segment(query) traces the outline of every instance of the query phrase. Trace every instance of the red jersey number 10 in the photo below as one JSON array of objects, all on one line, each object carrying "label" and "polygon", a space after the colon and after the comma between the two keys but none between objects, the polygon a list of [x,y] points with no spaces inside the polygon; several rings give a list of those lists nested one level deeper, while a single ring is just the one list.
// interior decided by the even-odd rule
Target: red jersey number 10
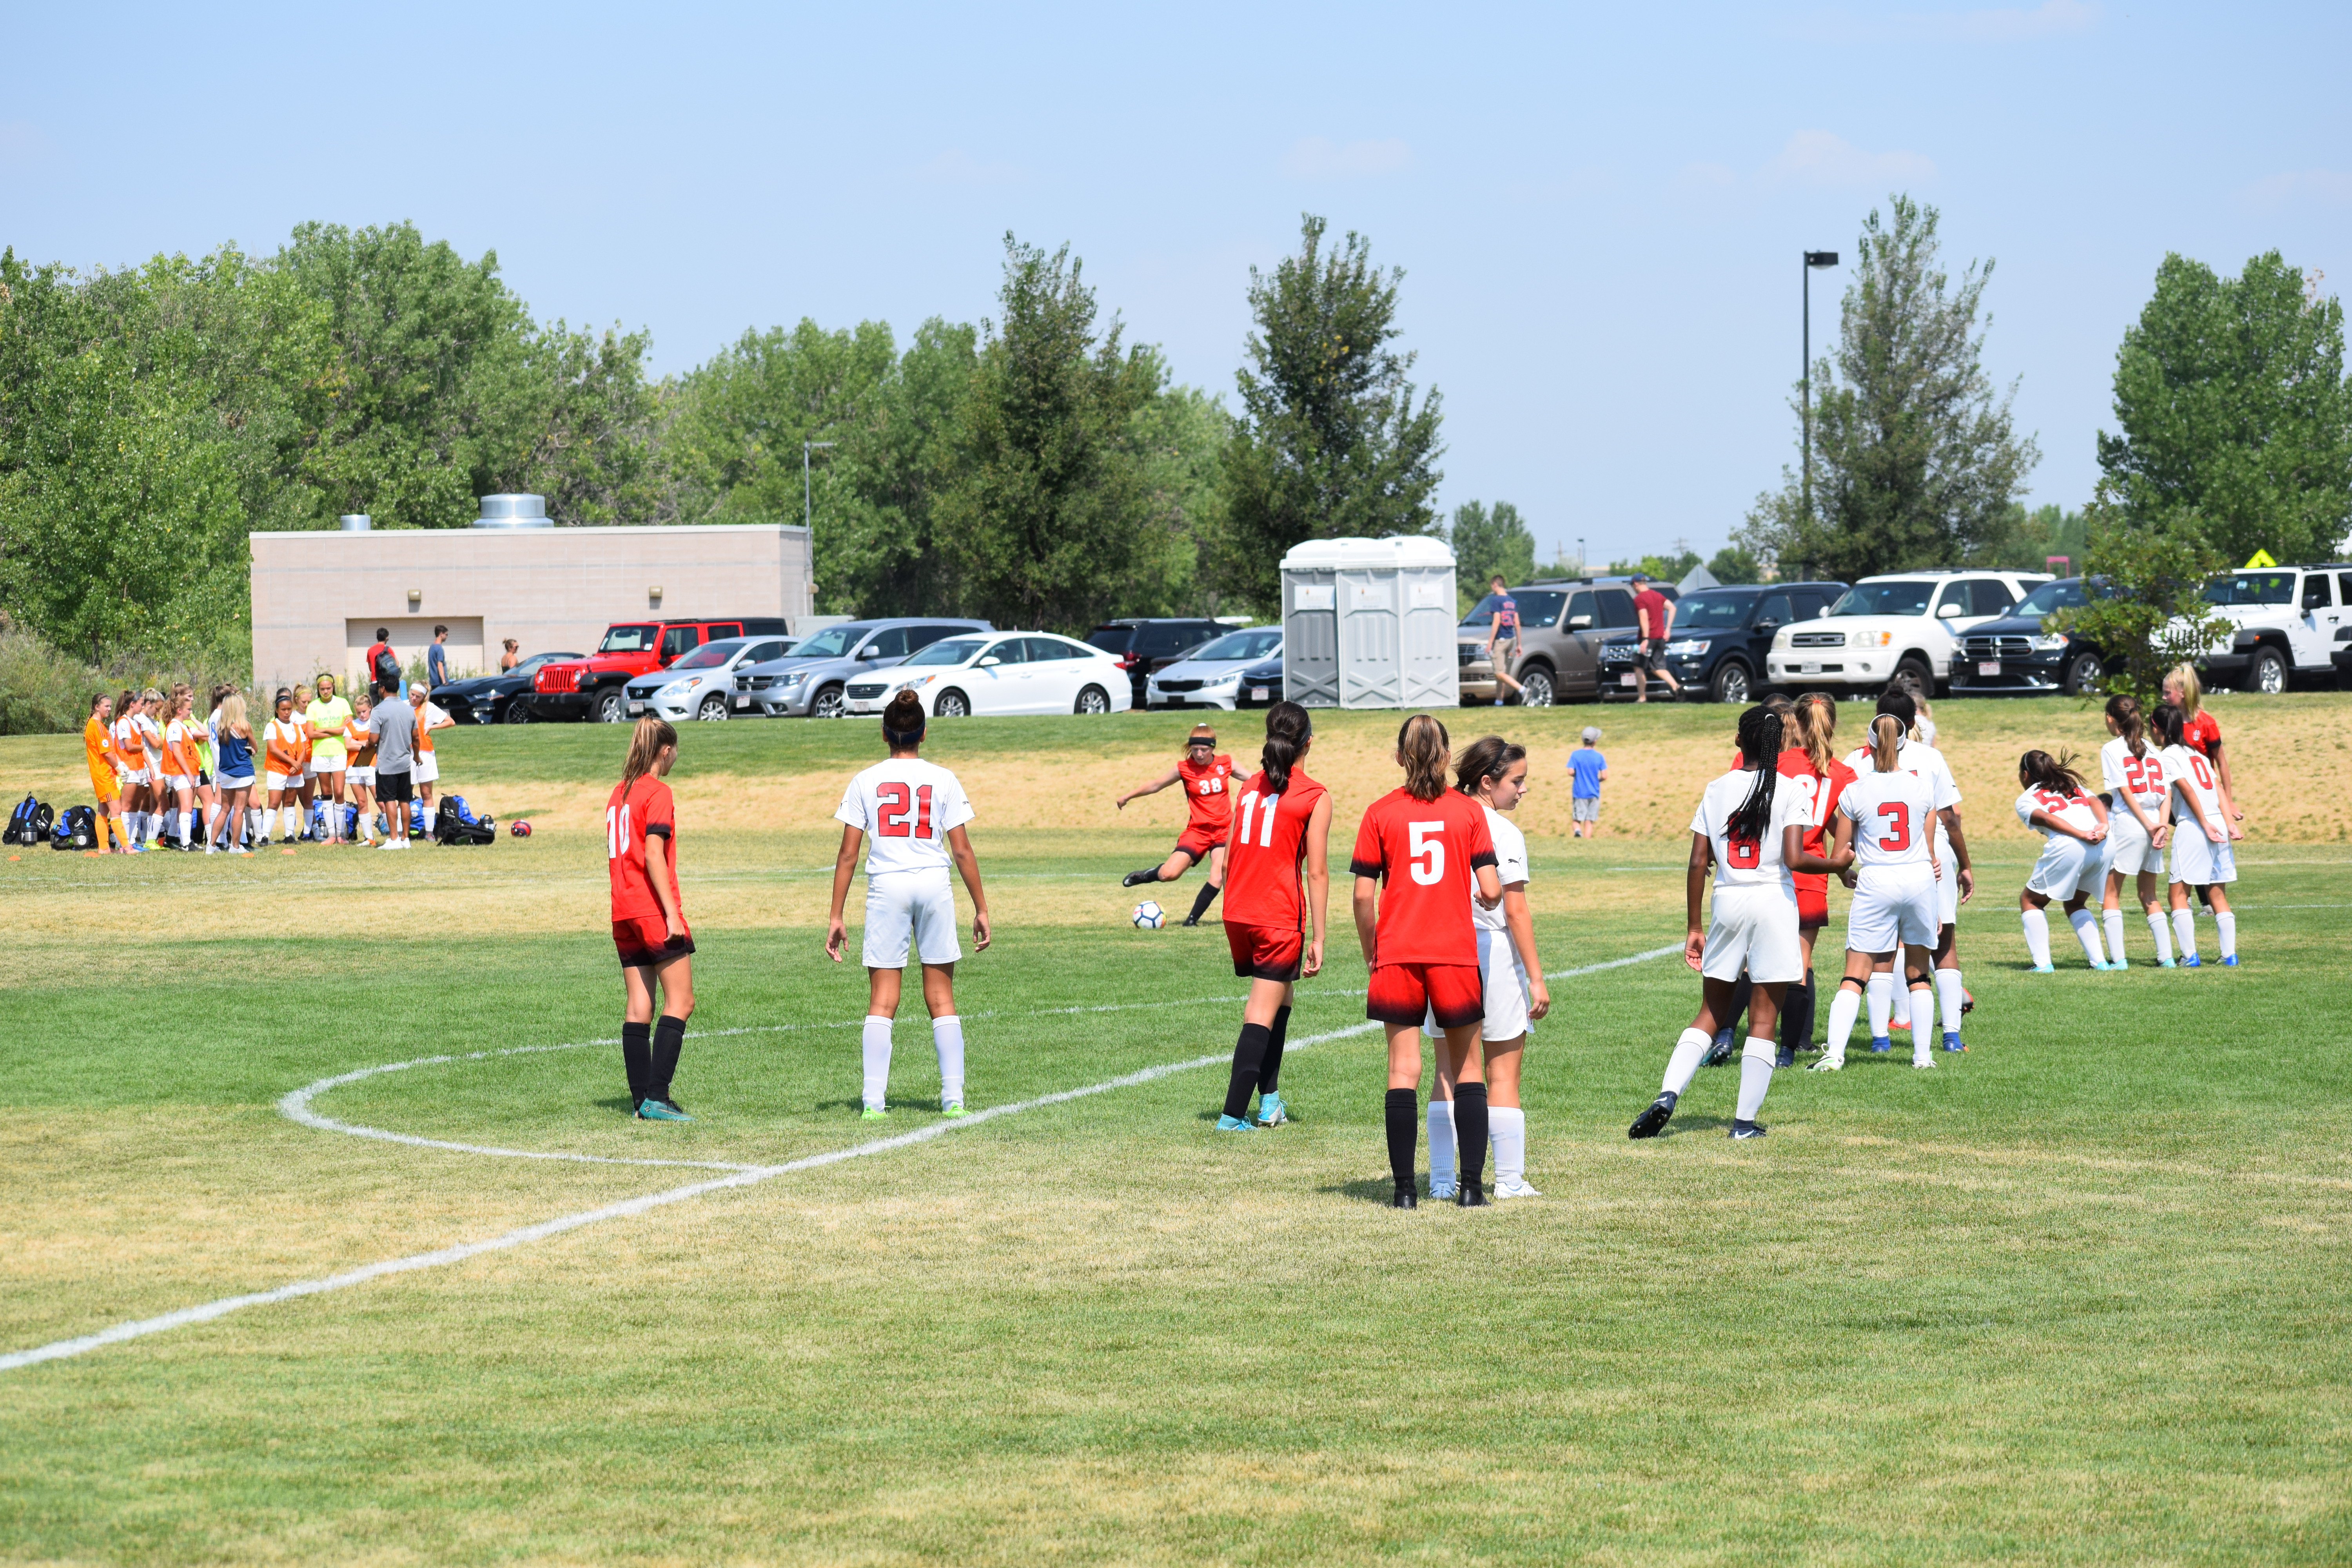
[{"label": "red jersey number 10", "polygon": [[1877,808],[1879,815],[1888,819],[1888,830],[1879,842],[1880,848],[1890,853],[1900,853],[1911,846],[1911,832],[1906,804],[1899,800],[1881,803]]},{"label": "red jersey number 10", "polygon": [[913,789],[911,810],[908,786],[899,781],[881,784],[877,789],[878,809],[877,823],[877,837],[931,838],[933,785],[926,784]]}]

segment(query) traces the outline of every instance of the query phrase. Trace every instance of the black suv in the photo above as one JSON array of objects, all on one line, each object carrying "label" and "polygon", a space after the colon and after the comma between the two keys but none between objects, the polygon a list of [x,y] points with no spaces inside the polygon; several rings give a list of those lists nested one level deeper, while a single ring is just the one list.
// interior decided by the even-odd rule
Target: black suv
[{"label": "black suv", "polygon": [[2095,693],[2101,679],[2112,664],[2103,650],[2078,633],[2045,632],[2043,619],[2053,610],[2082,607],[2086,602],[2085,578],[2071,577],[2042,583],[2001,618],[1979,624],[1961,635],[1949,676],[1951,692],[2059,692],[2077,697]]},{"label": "black suv", "polygon": [[1086,642],[1118,657],[1132,684],[1132,710],[1140,712],[1148,709],[1146,685],[1150,676],[1205,642],[1234,628],[1207,618],[1118,618],[1101,624],[1087,634]]},{"label": "black suv", "polygon": [[[1766,686],[1766,657],[1777,631],[1790,622],[1818,618],[1846,592],[1847,584],[1829,580],[1721,587],[1692,591],[1675,602],[1666,649],[1667,665],[1687,694],[1727,703],[1748,703]],[[1631,691],[1639,668],[1637,635],[1609,638],[1601,651],[1601,693],[1604,696]]]}]

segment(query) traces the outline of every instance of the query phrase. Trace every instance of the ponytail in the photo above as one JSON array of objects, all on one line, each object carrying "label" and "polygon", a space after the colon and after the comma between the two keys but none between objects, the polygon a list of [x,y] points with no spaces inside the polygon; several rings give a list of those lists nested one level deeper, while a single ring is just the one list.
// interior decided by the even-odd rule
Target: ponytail
[{"label": "ponytail", "polygon": [[1753,707],[1741,715],[1737,732],[1744,764],[1758,773],[1745,799],[1729,818],[1726,830],[1727,839],[1759,843],[1770,824],[1779,773],[1777,763],[1783,728],[1781,717],[1766,706]]},{"label": "ponytail", "polygon": [[1792,709],[1798,743],[1804,748],[1812,770],[1818,777],[1827,779],[1835,755],[1832,742],[1837,727],[1835,699],[1826,693],[1815,692],[1801,695]]},{"label": "ponytail", "polygon": [[1512,766],[1525,759],[1527,752],[1524,746],[1490,735],[1471,743],[1455,761],[1456,787],[1463,795],[1475,798],[1481,782],[1501,779]]},{"label": "ponytail", "polygon": [[1406,772],[1406,791],[1416,800],[1434,801],[1446,790],[1445,777],[1450,759],[1450,741],[1444,724],[1428,713],[1414,713],[1399,729],[1397,757]]},{"label": "ponytail", "polygon": [[650,714],[639,719],[633,732],[620,784],[625,790],[642,776],[652,772],[661,751],[677,744],[677,731],[667,721]]},{"label": "ponytail", "polygon": [[2152,726],[2161,744],[2167,747],[2179,746],[2184,744],[2185,713],[2180,707],[2168,702],[2158,705],[2151,715]]},{"label": "ponytail", "polygon": [[2147,723],[2137,698],[2127,694],[2118,694],[2110,698],[2105,706],[2105,714],[2115,722],[2126,741],[2130,753],[2136,758],[2145,757]]},{"label": "ponytail", "polygon": [[1286,700],[1274,704],[1267,711],[1261,759],[1267,792],[1276,796],[1286,792],[1296,765],[1312,740],[1311,717],[1300,704]]},{"label": "ponytail", "polygon": [[1897,713],[1882,710],[1872,721],[1872,753],[1874,770],[1881,774],[1898,771],[1899,752],[1905,731],[1904,717]]},{"label": "ponytail", "polygon": [[2198,675],[2192,665],[2183,661],[2168,673],[2166,679],[2179,683],[2182,693],[2182,700],[2179,705],[2185,718],[2198,712],[2201,705],[2201,685]]},{"label": "ponytail", "polygon": [[2062,795],[2080,796],[2086,793],[2072,752],[2063,752],[2055,757],[2042,750],[2029,750],[2021,758],[2020,773],[2029,786]]}]

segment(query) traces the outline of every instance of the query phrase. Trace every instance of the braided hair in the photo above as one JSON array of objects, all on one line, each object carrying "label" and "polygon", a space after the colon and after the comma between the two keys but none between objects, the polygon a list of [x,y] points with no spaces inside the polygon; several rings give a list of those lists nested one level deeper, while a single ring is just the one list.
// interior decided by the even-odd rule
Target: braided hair
[{"label": "braided hair", "polygon": [[1782,716],[1767,706],[1756,706],[1744,712],[1738,725],[1738,741],[1744,765],[1758,774],[1746,797],[1730,817],[1725,833],[1727,839],[1759,843],[1770,824],[1778,776],[1777,759],[1781,749]]}]

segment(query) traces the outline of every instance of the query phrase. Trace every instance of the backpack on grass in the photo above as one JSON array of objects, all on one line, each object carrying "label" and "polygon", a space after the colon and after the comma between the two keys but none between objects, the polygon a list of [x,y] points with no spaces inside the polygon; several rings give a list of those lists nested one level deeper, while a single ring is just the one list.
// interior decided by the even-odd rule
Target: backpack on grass
[{"label": "backpack on grass", "polygon": [[98,841],[98,826],[94,809],[87,805],[68,807],[58,821],[50,841],[52,848],[58,850],[81,850],[96,848]]},{"label": "backpack on grass", "polygon": [[479,845],[495,843],[497,837],[496,820],[486,815],[478,816],[471,811],[461,795],[444,796],[436,810],[433,835],[436,842],[445,845]]},{"label": "backpack on grass", "polygon": [[47,841],[55,820],[52,807],[29,795],[11,811],[5,831],[0,829],[0,842],[33,846]]}]

